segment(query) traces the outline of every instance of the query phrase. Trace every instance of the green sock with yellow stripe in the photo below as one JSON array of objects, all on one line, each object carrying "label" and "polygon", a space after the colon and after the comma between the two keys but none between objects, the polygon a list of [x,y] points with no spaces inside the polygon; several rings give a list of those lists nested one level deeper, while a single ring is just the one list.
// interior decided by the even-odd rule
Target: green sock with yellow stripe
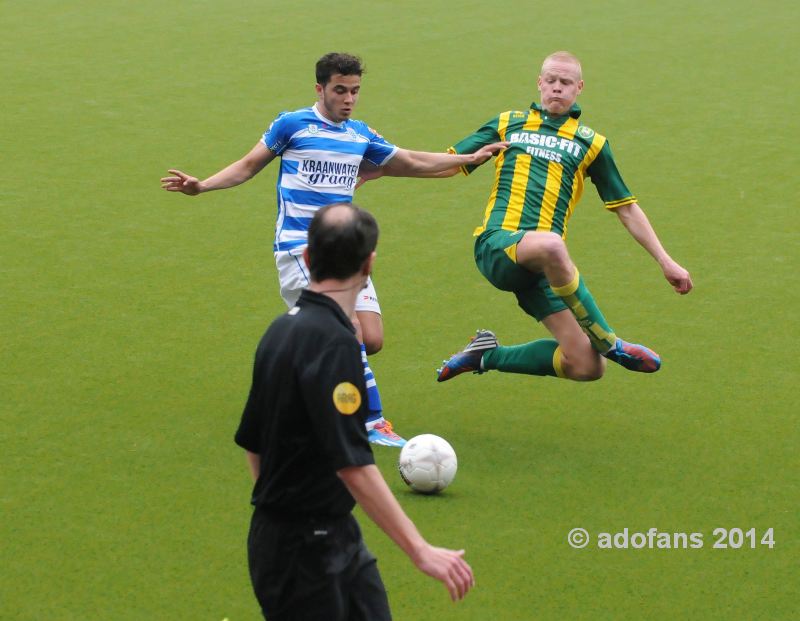
[{"label": "green sock with yellow stripe", "polygon": [[499,346],[486,352],[483,356],[483,369],[488,370],[496,370],[507,372],[534,375],[564,377],[561,367],[561,351],[555,339],[541,339],[529,343],[513,346]]},{"label": "green sock with yellow stripe", "polygon": [[575,276],[570,283],[558,287],[551,285],[552,291],[562,299],[576,318],[584,333],[589,337],[592,347],[601,354],[608,352],[616,344],[616,336],[599,309],[576,268]]}]

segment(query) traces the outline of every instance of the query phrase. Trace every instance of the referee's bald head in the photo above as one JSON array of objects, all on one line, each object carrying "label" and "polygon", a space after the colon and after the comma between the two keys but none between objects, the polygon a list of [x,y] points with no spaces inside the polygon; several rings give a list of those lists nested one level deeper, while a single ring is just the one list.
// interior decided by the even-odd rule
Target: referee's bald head
[{"label": "referee's bald head", "polygon": [[375,250],[379,232],[376,220],[370,213],[351,203],[339,203],[326,206],[316,212],[309,227],[308,238],[308,262],[312,281],[318,282],[332,278],[342,280],[346,279],[358,273]]}]

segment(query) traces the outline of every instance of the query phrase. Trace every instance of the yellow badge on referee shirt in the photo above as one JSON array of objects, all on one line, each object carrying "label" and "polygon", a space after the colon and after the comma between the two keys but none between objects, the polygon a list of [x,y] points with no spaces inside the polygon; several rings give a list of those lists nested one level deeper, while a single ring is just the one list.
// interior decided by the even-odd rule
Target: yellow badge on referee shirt
[{"label": "yellow badge on referee shirt", "polygon": [[344,415],[352,415],[358,410],[361,404],[361,395],[356,386],[348,382],[344,382],[337,385],[334,389],[332,397],[334,405],[339,412]]}]

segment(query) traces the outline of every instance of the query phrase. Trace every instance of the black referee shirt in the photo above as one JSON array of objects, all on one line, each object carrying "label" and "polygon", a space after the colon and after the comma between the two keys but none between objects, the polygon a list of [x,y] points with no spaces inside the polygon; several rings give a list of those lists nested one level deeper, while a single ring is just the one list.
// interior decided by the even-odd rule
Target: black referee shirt
[{"label": "black referee shirt", "polygon": [[345,467],[373,464],[374,460],[364,425],[368,413],[363,364],[352,324],[339,305],[328,296],[304,290],[294,308],[274,321],[261,339],[256,353],[251,390],[235,438],[237,444],[247,450],[260,455],[260,474],[253,491],[252,503],[277,517],[293,518],[341,516],[351,512],[355,502],[335,472]]}]

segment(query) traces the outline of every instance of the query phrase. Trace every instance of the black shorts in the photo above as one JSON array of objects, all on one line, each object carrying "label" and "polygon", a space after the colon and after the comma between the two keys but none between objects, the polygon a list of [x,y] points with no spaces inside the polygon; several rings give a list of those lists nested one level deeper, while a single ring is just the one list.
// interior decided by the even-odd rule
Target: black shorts
[{"label": "black shorts", "polygon": [[248,541],[248,556],[251,579],[255,593],[265,618],[269,621],[390,621],[391,617],[386,592],[377,568],[377,561],[364,544],[358,523],[352,515],[332,519],[292,521],[277,519],[256,508],[252,517]]}]

